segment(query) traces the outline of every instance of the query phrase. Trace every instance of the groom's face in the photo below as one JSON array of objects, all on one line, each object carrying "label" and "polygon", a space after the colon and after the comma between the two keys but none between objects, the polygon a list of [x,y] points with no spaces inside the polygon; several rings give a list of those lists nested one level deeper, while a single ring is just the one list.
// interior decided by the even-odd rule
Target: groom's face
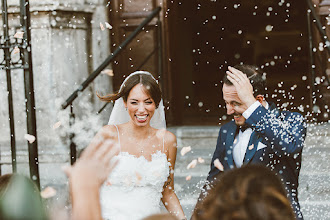
[{"label": "groom's face", "polygon": [[247,108],[248,107],[244,104],[242,102],[239,98],[237,91],[235,87],[236,86],[224,84],[223,87],[223,97],[226,104],[227,114],[229,115],[233,115],[235,122],[238,126],[243,126],[246,120],[243,116],[242,114]]},{"label": "groom's face", "polygon": [[156,107],[154,100],[147,94],[146,89],[142,84],[138,84],[132,88],[128,96],[127,101],[125,105],[130,116],[131,120],[135,125],[140,126],[144,126],[149,124],[152,117],[155,111]]}]

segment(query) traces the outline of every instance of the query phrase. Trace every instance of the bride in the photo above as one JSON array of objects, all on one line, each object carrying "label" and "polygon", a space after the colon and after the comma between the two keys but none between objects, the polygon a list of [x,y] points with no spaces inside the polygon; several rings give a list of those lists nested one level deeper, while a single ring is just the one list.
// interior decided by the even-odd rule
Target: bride
[{"label": "bride", "polygon": [[162,201],[166,209],[173,215],[180,219],[185,219],[182,208],[174,190],[174,171],[177,149],[175,135],[166,130],[166,123],[163,103],[159,86],[156,80],[149,72],[142,71],[138,71],[129,75],[122,84],[118,93],[98,97],[104,101],[115,101],[108,125],[103,127],[102,130],[106,130],[109,135],[120,147],[120,153],[116,156],[119,162],[102,187],[100,192],[102,212],[103,219],[141,219],[152,214],[160,212],[160,200]]}]

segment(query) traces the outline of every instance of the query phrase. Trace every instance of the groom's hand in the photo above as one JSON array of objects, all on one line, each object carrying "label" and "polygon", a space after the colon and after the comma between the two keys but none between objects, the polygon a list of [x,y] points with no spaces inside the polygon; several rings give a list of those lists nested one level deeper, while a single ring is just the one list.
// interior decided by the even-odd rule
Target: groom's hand
[{"label": "groom's hand", "polygon": [[256,100],[254,97],[253,92],[253,88],[246,74],[234,68],[229,66],[228,69],[228,71],[226,71],[228,80],[234,85],[237,91],[239,97],[243,104],[244,104],[248,107],[247,108],[251,106],[252,104],[256,102]]}]

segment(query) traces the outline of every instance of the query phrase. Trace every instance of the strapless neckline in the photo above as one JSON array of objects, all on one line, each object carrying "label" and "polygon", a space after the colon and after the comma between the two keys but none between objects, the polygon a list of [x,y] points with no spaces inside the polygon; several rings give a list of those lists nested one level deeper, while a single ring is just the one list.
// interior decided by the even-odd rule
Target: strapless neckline
[{"label": "strapless neckline", "polygon": [[146,159],[144,155],[136,156],[138,155],[130,154],[130,153],[125,151],[121,151],[117,156],[125,156],[132,157],[136,159],[140,159],[144,160],[143,159],[147,161],[148,162],[152,162],[155,156],[156,157],[165,156],[167,160],[167,155],[163,152],[159,150],[158,149],[155,153],[151,154],[151,160]]}]

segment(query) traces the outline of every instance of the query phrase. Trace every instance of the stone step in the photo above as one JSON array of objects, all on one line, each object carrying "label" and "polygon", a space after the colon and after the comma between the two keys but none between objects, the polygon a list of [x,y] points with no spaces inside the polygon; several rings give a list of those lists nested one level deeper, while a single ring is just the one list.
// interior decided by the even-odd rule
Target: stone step
[{"label": "stone step", "polygon": [[[177,135],[178,143],[178,152],[175,173],[175,189],[185,212],[189,218],[200,192],[201,188],[204,184],[208,172],[210,168],[211,157],[214,151],[220,126],[195,126],[193,127],[173,127],[168,129]],[[328,162],[330,158],[330,124],[319,126],[309,126],[305,147],[303,151],[303,159],[300,179],[299,194],[300,201],[304,212],[305,219],[330,219],[325,217],[330,215],[328,209],[330,202],[330,163]],[[68,147],[52,147],[48,146],[44,147],[39,144],[39,168],[42,188],[49,186],[53,186],[58,192],[58,196],[52,199],[59,200],[68,201],[68,191],[67,178],[61,170],[62,165],[69,164],[69,151]],[[19,173],[29,174],[28,163],[28,153],[23,147],[19,147],[17,152],[18,168]],[[2,162],[11,163],[11,156],[9,148],[1,148],[1,158]],[[187,170],[187,165],[194,159],[199,157],[203,158],[206,162],[197,164],[195,168]],[[193,150],[182,157],[180,153],[182,147],[191,146]],[[5,164],[1,166],[2,174],[11,172],[11,165]],[[190,180],[186,180],[186,176],[191,176]]]},{"label": "stone step", "polygon": [[318,202],[312,201],[306,201],[301,203],[301,207],[304,218],[304,219],[309,220],[329,220],[330,218],[330,208],[329,210],[330,205],[330,201],[329,200],[327,201]]}]

